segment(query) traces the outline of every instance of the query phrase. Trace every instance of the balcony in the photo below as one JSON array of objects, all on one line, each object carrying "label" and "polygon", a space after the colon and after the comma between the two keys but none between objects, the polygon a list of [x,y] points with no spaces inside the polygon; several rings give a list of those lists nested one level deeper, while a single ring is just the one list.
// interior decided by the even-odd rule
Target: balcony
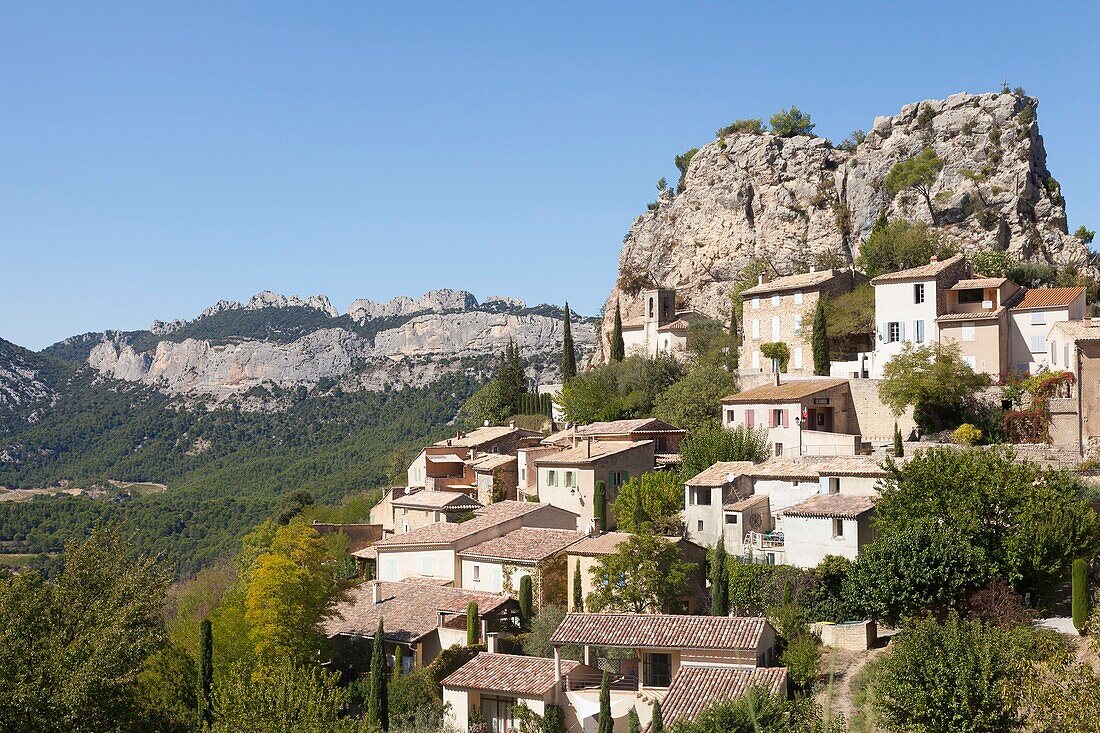
[{"label": "balcony", "polygon": [[[583,672],[575,672],[565,675],[562,681],[563,685],[563,690],[568,691],[595,689],[601,689],[603,673]],[[622,691],[637,692],[639,688],[639,680],[635,674],[623,674],[609,673],[609,691]]]},{"label": "balcony", "polygon": [[747,535],[744,543],[746,547],[757,549],[781,549],[785,547],[785,539],[783,531],[763,532],[750,531]]}]

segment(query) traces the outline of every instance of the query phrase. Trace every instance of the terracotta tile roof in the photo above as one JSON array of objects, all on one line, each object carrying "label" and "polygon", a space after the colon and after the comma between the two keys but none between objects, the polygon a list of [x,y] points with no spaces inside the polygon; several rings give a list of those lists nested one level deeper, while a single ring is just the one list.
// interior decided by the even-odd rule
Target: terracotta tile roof
[{"label": "terracotta tile roof", "polygon": [[743,695],[753,686],[762,686],[773,694],[785,694],[787,689],[787,668],[775,668],[739,669],[704,667],[682,667],[674,679],[662,704],[663,720],[668,727],[680,721],[691,721],[706,707],[721,700],[733,700]]},{"label": "terracotta tile roof", "polygon": [[701,487],[721,487],[727,485],[727,474],[732,474],[736,477],[742,475],[747,471],[753,468],[755,464],[750,461],[723,461],[714,464],[683,483],[688,486]]},{"label": "terracotta tile roof", "polygon": [[604,458],[637,449],[644,449],[647,445],[651,451],[654,444],[650,441],[602,441],[592,440],[590,447],[585,443],[579,443],[577,447],[540,457],[535,459],[535,465],[585,465]]},{"label": "terracotta tile roof", "polygon": [[742,512],[759,504],[770,501],[768,495],[762,494],[754,494],[744,499],[724,505],[723,508],[724,511],[735,511]]},{"label": "terracotta tile roof", "polygon": [[464,463],[465,459],[455,454],[430,454],[426,455],[426,460],[435,463]]},{"label": "terracotta tile roof", "polygon": [[503,454],[489,454],[469,462],[469,465],[476,471],[491,471],[517,461],[515,456]]},{"label": "terracotta tile roof", "polygon": [[659,332],[686,331],[689,326],[689,322],[683,318],[679,318],[671,322],[661,326],[658,329]]},{"label": "terracotta tile roof", "polygon": [[483,505],[475,499],[463,493],[453,491],[419,490],[392,500],[392,506],[425,509],[447,509],[459,511],[480,509]]},{"label": "terracotta tile roof", "polygon": [[576,429],[575,427],[569,427],[545,437],[541,442],[542,445],[547,446],[560,444],[565,445],[570,444]]},{"label": "terracotta tile roof", "polygon": [[1078,286],[1065,288],[1042,288],[1028,289],[1022,300],[1012,308],[1014,309],[1040,308],[1067,307],[1084,294],[1086,288]]},{"label": "terracotta tile roof", "polygon": [[[477,656],[442,680],[441,684],[446,688],[461,688],[525,696],[542,697],[554,687],[556,680],[554,659],[481,652]],[[580,666],[578,662],[570,660],[562,660],[561,665],[563,676]]]},{"label": "terracotta tile roof", "polygon": [[984,321],[998,319],[1006,309],[1004,305],[992,310],[967,313],[947,313],[939,316],[935,319],[937,323],[950,322]]},{"label": "terracotta tile roof", "polygon": [[1007,278],[1002,277],[998,278],[980,277],[960,280],[948,289],[957,291],[971,289],[999,288],[1003,283],[1008,282]]},{"label": "terracotta tile roof", "polygon": [[1088,319],[1080,320],[1059,322],[1052,325],[1049,333],[1053,333],[1056,330],[1063,334],[1068,338],[1073,340],[1088,341],[1100,340],[1100,319]]},{"label": "terracotta tile roof", "polygon": [[475,545],[457,554],[462,557],[472,557],[507,560],[522,562],[536,562],[552,556],[586,537],[584,533],[572,530],[537,528],[528,528],[524,527]]},{"label": "terracotta tile roof", "polygon": [[465,448],[476,447],[515,434],[519,436],[536,436],[540,433],[508,426],[491,426],[476,429],[457,438],[453,437],[441,440],[432,445],[439,447],[450,447]]},{"label": "terracotta tile roof", "polygon": [[818,494],[800,503],[783,510],[782,514],[786,516],[803,517],[838,518],[855,518],[874,508],[875,502],[875,497],[866,496],[826,495]]},{"label": "terracotta tile roof", "polygon": [[[350,634],[373,637],[380,619],[384,620],[386,640],[398,642],[413,642],[434,631],[439,625],[441,612],[465,615],[469,602],[477,602],[479,614],[493,613],[514,600],[507,596],[424,583],[370,581],[354,587],[348,591],[348,600],[337,605],[332,616],[324,622],[324,632],[329,638],[338,634]],[[373,588],[379,586],[381,602],[373,604]]]},{"label": "terracotta tile roof", "polygon": [[573,644],[625,647],[678,648],[713,650],[735,650],[756,649],[769,622],[763,617],[723,617],[656,614],[634,614],[568,613],[550,639],[552,645]]},{"label": "terracotta tile roof", "polygon": [[459,523],[439,522],[385,538],[365,550],[351,554],[368,559],[376,559],[378,548],[411,545],[446,545],[463,539],[480,531],[531,513],[545,510],[564,511],[550,505],[532,502],[502,501],[487,506],[477,511],[475,518]]},{"label": "terracotta tile roof", "polygon": [[837,270],[830,269],[781,277],[771,281],[756,285],[741,292],[741,298],[788,290],[817,288],[840,274]]},{"label": "terracotta tile roof", "polygon": [[[867,456],[805,456],[796,458],[771,458],[761,463],[752,465],[745,473],[755,479],[786,479],[815,480],[822,476],[846,476],[876,478],[882,478],[888,475],[877,460]],[[907,459],[901,458],[896,462],[903,462]]]},{"label": "terracotta tile roof", "polygon": [[889,282],[902,281],[914,279],[927,279],[934,278],[947,268],[957,264],[963,260],[963,255],[957,254],[944,260],[933,262],[913,268],[877,276],[871,280],[871,285],[876,285]]},{"label": "terracotta tile roof", "polygon": [[847,379],[807,379],[784,382],[779,385],[767,384],[723,398],[722,404],[756,404],[774,402],[786,402],[797,401],[812,396],[828,389],[842,385],[847,385]]},{"label": "terracotta tile roof", "polygon": [[623,435],[635,433],[675,432],[682,433],[687,432],[657,418],[641,418],[637,419],[628,419],[606,422],[597,422],[575,427],[577,437],[595,437],[613,435]]},{"label": "terracotta tile roof", "polygon": [[[617,532],[611,531],[588,537],[573,545],[568,548],[568,555],[576,556],[599,557],[616,553],[620,544],[630,539],[632,535],[626,532]],[[663,537],[667,541],[677,543],[683,550],[683,546],[695,544],[681,537]]]}]

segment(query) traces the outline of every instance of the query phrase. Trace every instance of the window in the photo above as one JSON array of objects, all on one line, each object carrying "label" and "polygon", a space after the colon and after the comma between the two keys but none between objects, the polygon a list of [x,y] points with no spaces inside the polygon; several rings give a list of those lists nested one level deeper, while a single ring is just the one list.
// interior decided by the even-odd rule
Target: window
[{"label": "window", "polygon": [[654,301],[652,297],[648,300],[648,317],[653,319],[654,313]]},{"label": "window", "polygon": [[697,529],[699,533],[703,532],[704,528],[704,524],[703,520],[698,520],[697,525]]},{"label": "window", "polygon": [[771,332],[773,341],[779,341],[781,337],[780,334],[780,321],[779,317],[773,317],[771,324]]},{"label": "window", "polygon": [[984,299],[984,291],[980,288],[974,289],[958,290],[958,302],[961,304],[968,304],[981,303]]},{"label": "window", "polygon": [[734,514],[726,514],[726,524],[734,525],[738,524],[738,515]]},{"label": "window", "polygon": [[794,368],[799,369],[803,368],[803,347],[796,347],[794,353]]},{"label": "window", "polygon": [[473,581],[477,582],[480,581],[480,566],[476,564],[472,566]]},{"label": "window", "polygon": [[803,293],[800,291],[796,291],[794,294],[794,303],[800,306],[803,302]]},{"label": "window", "polygon": [[964,356],[963,359],[966,364],[973,370],[976,371],[976,356]]},{"label": "window", "polygon": [[1045,312],[1040,311],[1036,311],[1031,313],[1031,325],[1043,325],[1046,323]]},{"label": "window", "polygon": [[783,443],[774,443],[774,455],[777,457],[782,457],[783,453]]},{"label": "window", "polygon": [[837,518],[833,520],[833,538],[842,538],[844,535],[844,519]]},{"label": "window", "polygon": [[571,488],[575,486],[574,479],[574,471],[564,471],[564,486],[567,488]]},{"label": "window", "polygon": [[754,297],[752,300],[752,309],[755,310],[759,310],[760,306],[760,301],[759,297]]},{"label": "window", "polygon": [[760,339],[760,323],[759,319],[752,319],[752,327],[751,331],[753,339]]},{"label": "window", "polygon": [[546,482],[547,486],[557,486],[557,471],[553,470],[548,470],[546,474]]},{"label": "window", "polygon": [[[1051,342],[1050,347],[1050,357],[1052,365],[1057,365],[1057,342]],[[1068,360],[1067,365],[1068,367]]]},{"label": "window", "polygon": [[670,654],[654,653],[644,653],[643,658],[643,685],[651,687],[668,687],[671,682],[671,658]]},{"label": "window", "polygon": [[614,471],[610,473],[610,483],[612,487],[620,487],[629,479],[627,471]]},{"label": "window", "polygon": [[760,369],[760,352],[754,351],[752,354],[752,368],[756,369]]},{"label": "window", "polygon": [[778,427],[783,425],[783,416],[784,410],[780,409],[773,409],[771,417],[771,427]]},{"label": "window", "polygon": [[925,283],[916,283],[914,286],[914,304],[921,304],[925,302]]},{"label": "window", "polygon": [[828,494],[839,494],[840,490],[840,477],[829,477],[828,482]]},{"label": "window", "polygon": [[504,698],[481,695],[481,714],[491,733],[512,733],[517,730],[512,714],[513,707],[516,703],[516,698]]},{"label": "window", "polygon": [[914,322],[915,340],[917,344],[923,343],[925,339],[924,324],[924,320],[917,320]]},{"label": "window", "polygon": [[525,466],[521,465],[519,472],[519,476],[520,480],[526,482],[526,471]]},{"label": "window", "polygon": [[781,303],[781,298],[779,294],[773,294],[771,301],[771,305],[774,307],[778,307]]},{"label": "window", "polygon": [[693,505],[700,506],[707,506],[711,505],[711,492],[710,488],[702,487],[696,487],[693,492],[694,500]]},{"label": "window", "polygon": [[886,343],[892,343],[901,341],[901,324],[898,322],[888,322],[886,330]]},{"label": "window", "polygon": [[402,511],[402,516],[407,516],[408,514],[408,508],[404,508],[403,506]]},{"label": "window", "polygon": [[735,411],[732,409],[726,411],[725,423],[729,424],[733,424],[735,421]]},{"label": "window", "polygon": [[801,334],[802,330],[802,315],[796,315],[794,323],[794,327],[795,333]]},{"label": "window", "polygon": [[1042,335],[1036,335],[1031,335],[1031,340],[1030,351],[1033,352],[1040,353],[1045,351],[1045,341]]},{"label": "window", "polygon": [[967,342],[975,341],[976,335],[976,330],[974,325],[964,325],[961,329],[961,337],[962,341]]},{"label": "window", "polygon": [[421,575],[428,576],[432,576],[433,568],[432,557],[429,555],[421,555],[421,569],[420,567]]}]

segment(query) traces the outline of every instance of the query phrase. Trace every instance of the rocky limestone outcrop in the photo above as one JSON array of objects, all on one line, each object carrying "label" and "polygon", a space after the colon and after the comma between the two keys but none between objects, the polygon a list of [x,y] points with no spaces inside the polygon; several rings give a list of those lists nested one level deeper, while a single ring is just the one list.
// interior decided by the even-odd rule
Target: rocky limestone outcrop
[{"label": "rocky limestone outcrop", "polygon": [[205,317],[229,310],[258,310],[264,308],[306,307],[321,311],[332,317],[336,317],[340,314],[332,305],[327,296],[323,295],[314,295],[304,299],[297,296],[287,296],[269,291],[262,291],[252,296],[247,303],[243,304],[237,301],[221,300],[206,309],[200,314],[199,318]]},{"label": "rocky limestone outcrop", "polygon": [[379,303],[369,300],[356,300],[351,303],[347,314],[354,320],[360,323],[375,319],[410,315],[427,312],[438,312],[461,311],[476,308],[479,304],[476,298],[468,291],[445,289],[440,289],[427,292],[416,300],[405,296],[396,297],[385,303]]},{"label": "rocky limestone outcrop", "polygon": [[53,390],[36,362],[33,354],[0,338],[0,413],[14,411],[29,404],[45,400],[53,394]]},{"label": "rocky limestone outcrop", "polygon": [[931,191],[939,231],[966,253],[989,248],[1007,251],[1022,258],[1078,267],[1088,262],[1087,246],[1067,233],[1065,204],[1057,183],[1046,168],[1046,155],[1036,116],[1036,99],[1011,93],[975,95],[963,94],[906,105],[898,115],[876,118],[872,128],[853,150],[842,150],[819,138],[734,134],[704,146],[692,157],[682,193],[665,192],[631,226],[621,250],[618,281],[607,302],[600,351],[605,354],[617,297],[627,318],[642,314],[637,290],[644,282],[677,289],[683,304],[717,317],[728,315],[728,294],[748,264],[763,259],[780,275],[804,271],[812,264],[851,264],[880,216],[933,223],[924,199],[911,191],[889,196],[882,183],[896,163],[931,147],[946,163]]}]

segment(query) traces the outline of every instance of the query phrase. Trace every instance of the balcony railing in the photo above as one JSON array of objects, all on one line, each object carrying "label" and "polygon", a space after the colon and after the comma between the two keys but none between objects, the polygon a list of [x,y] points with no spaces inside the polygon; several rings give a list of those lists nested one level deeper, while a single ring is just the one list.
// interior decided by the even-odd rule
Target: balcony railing
[{"label": "balcony railing", "polygon": [[746,536],[745,545],[762,549],[783,548],[785,545],[785,538],[783,532],[758,532],[752,531]]},{"label": "balcony railing", "polygon": [[[590,689],[599,689],[602,684],[602,674],[577,672],[565,675],[563,682],[563,689],[567,691]],[[637,676],[630,674],[609,674],[609,689],[621,691],[638,691],[639,685]]]}]

